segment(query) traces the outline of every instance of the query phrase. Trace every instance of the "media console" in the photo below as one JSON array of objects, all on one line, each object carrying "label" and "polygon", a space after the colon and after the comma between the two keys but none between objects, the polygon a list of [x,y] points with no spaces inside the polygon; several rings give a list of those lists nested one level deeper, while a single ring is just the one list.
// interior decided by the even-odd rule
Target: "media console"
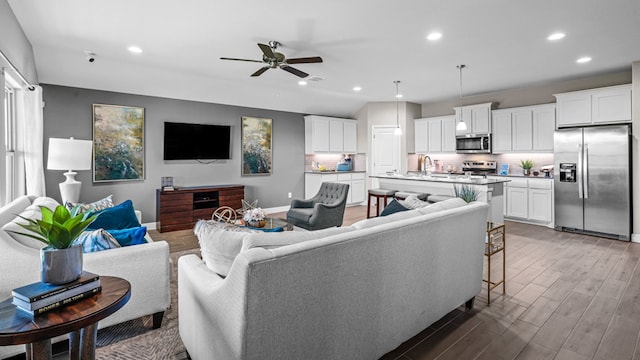
[{"label": "media console", "polygon": [[170,191],[156,190],[156,210],[157,228],[159,232],[173,231],[178,230],[191,229],[199,219],[210,219],[212,214],[218,207],[227,206],[237,210],[242,207],[241,199],[244,199],[244,185],[219,185],[212,186],[185,187]]}]

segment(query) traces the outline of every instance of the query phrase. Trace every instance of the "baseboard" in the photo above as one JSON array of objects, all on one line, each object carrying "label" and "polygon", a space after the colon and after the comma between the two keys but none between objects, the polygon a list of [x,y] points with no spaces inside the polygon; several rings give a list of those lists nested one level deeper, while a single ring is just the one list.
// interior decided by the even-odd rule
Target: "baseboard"
[{"label": "baseboard", "polygon": [[640,234],[632,234],[631,237],[631,242],[638,243],[640,243]]},{"label": "baseboard", "polygon": [[290,206],[288,205],[286,206],[275,207],[269,208],[264,208],[265,213],[270,214],[274,213],[287,212],[290,208]]},{"label": "baseboard", "polygon": [[152,222],[150,223],[144,223],[140,225],[145,226],[146,226],[147,230],[155,230],[158,228],[156,227],[157,223],[156,222]]}]

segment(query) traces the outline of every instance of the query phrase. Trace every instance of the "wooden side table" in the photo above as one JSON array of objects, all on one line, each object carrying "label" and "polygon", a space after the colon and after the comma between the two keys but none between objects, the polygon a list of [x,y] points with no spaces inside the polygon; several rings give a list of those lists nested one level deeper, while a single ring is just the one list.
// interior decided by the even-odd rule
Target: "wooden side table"
[{"label": "wooden side table", "polygon": [[58,308],[34,317],[24,313],[11,303],[12,297],[0,302],[0,346],[26,344],[27,359],[36,360],[45,359],[49,360],[52,356],[51,345],[51,338],[69,333],[69,359],[78,360],[95,360],[95,347],[98,321],[104,319],[124,306],[129,300],[131,293],[131,286],[128,281],[117,277],[101,276],[100,278],[102,289],[100,293],[72,304]]},{"label": "wooden side table", "polygon": [[[506,276],[505,272],[506,268],[505,241],[506,240],[505,225],[491,222],[487,222],[485,253],[487,260],[487,279],[482,281],[487,283],[487,304],[490,305],[491,299],[491,290],[502,284],[502,293],[505,294],[506,281],[505,283]],[[499,281],[491,281],[491,272],[492,256],[502,251],[502,279]]]}]

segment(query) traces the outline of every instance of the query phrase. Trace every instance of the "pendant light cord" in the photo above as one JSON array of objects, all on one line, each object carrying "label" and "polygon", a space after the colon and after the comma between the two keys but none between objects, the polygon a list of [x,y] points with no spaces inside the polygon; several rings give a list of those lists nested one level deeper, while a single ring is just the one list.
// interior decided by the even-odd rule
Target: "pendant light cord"
[{"label": "pendant light cord", "polygon": [[399,93],[398,88],[400,81],[397,80],[393,82],[396,84],[396,112],[397,128],[399,128],[399,100],[398,95]]}]

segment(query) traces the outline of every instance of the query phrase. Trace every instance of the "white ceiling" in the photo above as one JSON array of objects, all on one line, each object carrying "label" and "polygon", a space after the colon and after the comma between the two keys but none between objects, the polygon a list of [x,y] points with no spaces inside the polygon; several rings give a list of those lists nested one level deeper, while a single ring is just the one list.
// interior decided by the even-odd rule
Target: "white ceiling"
[{"label": "white ceiling", "polygon": [[[459,94],[459,75],[456,64],[467,64],[463,77],[463,93],[469,95],[629,69],[633,61],[640,60],[640,0],[449,0],[384,1],[380,0],[271,1],[257,0],[222,1],[218,0],[101,0],[7,0],[34,48],[39,80],[43,83],[314,114],[350,116],[368,102],[395,101],[395,80],[399,80],[403,101],[425,103],[454,98]],[[249,77],[262,65],[258,63],[223,61],[220,56],[261,60],[261,53],[256,44],[276,40],[283,44],[279,49],[288,57],[322,56],[324,63],[294,65],[298,69],[325,79],[300,87],[296,76],[278,69],[271,69],[259,77]],[[554,31],[563,31],[568,35],[557,43],[545,39]],[[424,38],[435,29],[444,35],[439,41],[431,42]],[[86,62],[85,51],[95,52],[98,58],[92,63]],[[576,59],[587,55],[594,58],[589,64],[576,64]],[[131,44],[143,48],[143,54],[132,54],[127,49]],[[364,88],[359,94],[351,90],[356,84]]]}]

